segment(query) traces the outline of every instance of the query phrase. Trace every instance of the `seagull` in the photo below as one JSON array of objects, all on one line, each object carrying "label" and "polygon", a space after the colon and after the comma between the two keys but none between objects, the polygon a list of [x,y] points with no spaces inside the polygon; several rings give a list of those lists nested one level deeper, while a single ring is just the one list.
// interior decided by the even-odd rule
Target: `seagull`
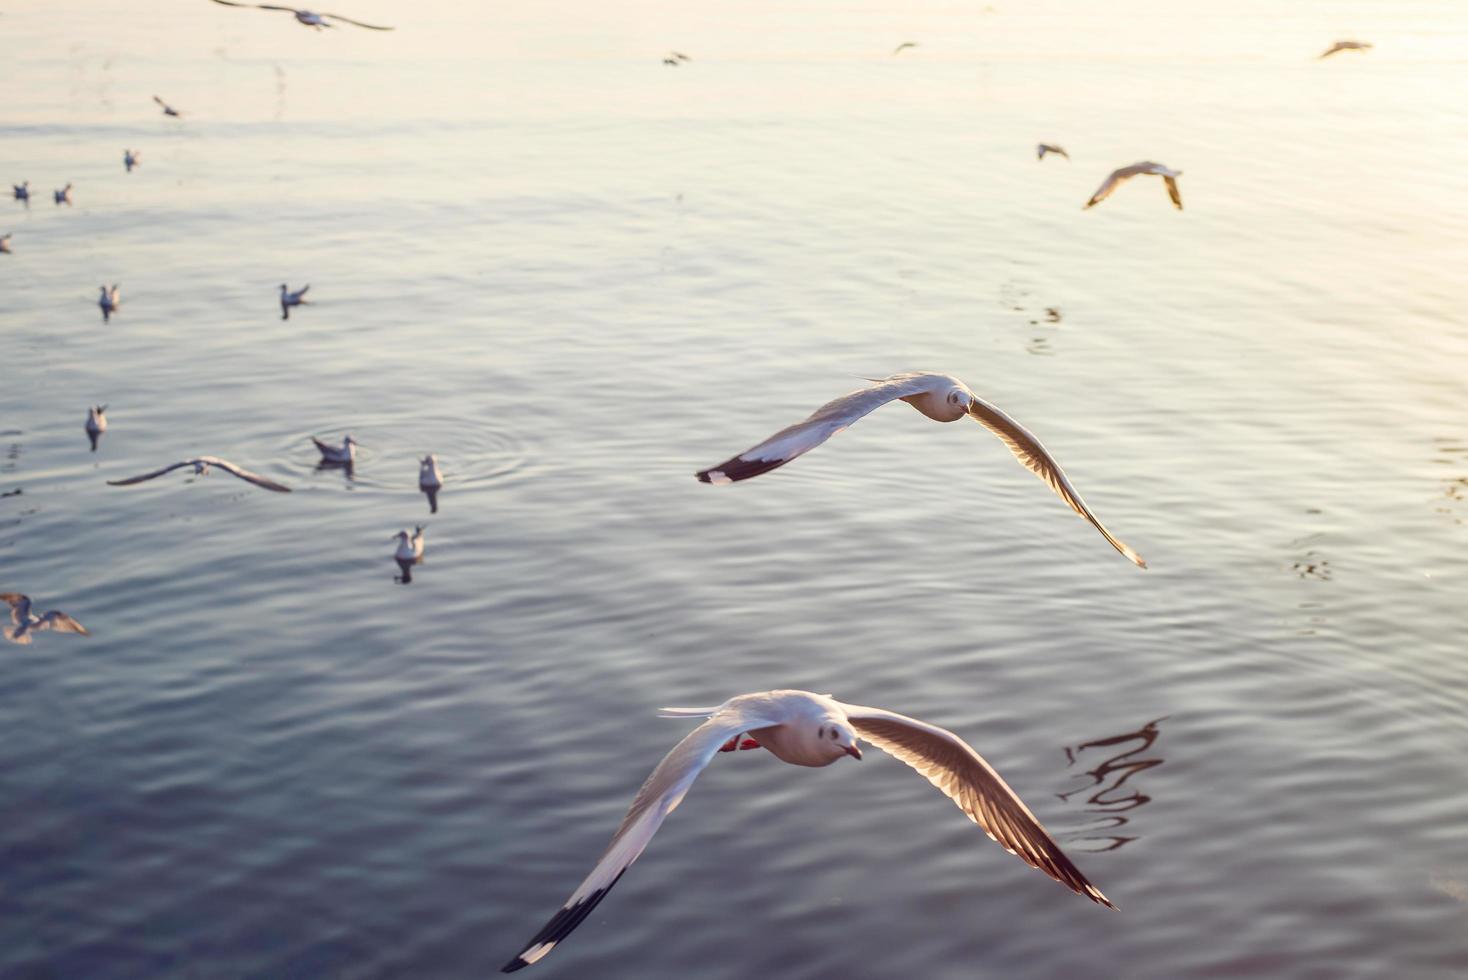
[{"label": "seagull", "polygon": [[30,197],[29,190],[29,182],[28,180],[18,185],[13,185],[14,199],[29,202]]},{"label": "seagull", "polygon": [[1108,197],[1121,183],[1139,174],[1149,174],[1162,176],[1168,193],[1177,210],[1183,210],[1183,205],[1175,179],[1183,174],[1161,164],[1149,161],[1145,161],[1118,169],[1111,173],[1082,209],[1089,209]]},{"label": "seagull", "polygon": [[7,639],[18,644],[27,645],[32,642],[31,633],[49,630],[60,632],[90,635],[87,629],[74,619],[59,610],[52,610],[40,616],[32,616],[32,601],[28,596],[17,593],[2,593],[0,599],[10,605],[12,626],[0,630]]},{"label": "seagull", "polygon": [[1317,60],[1323,59],[1341,51],[1351,50],[1360,51],[1364,51],[1373,47],[1372,43],[1346,40],[1340,40],[1335,42],[1332,46],[1320,55]]},{"label": "seagull", "polygon": [[212,456],[201,456],[180,461],[151,472],[122,480],[107,480],[108,485],[119,486],[131,485],[150,480],[180,468],[192,467],[196,476],[206,476],[212,468],[218,468],[245,481],[275,492],[291,492],[288,487],[237,466],[227,460]]},{"label": "seagull", "polygon": [[1068,154],[1061,146],[1044,143],[1040,143],[1037,147],[1037,159],[1042,161],[1047,152],[1057,154],[1069,160]]},{"label": "seagull", "polygon": [[414,565],[421,564],[424,548],[424,525],[416,525],[412,536],[405,530],[398,532],[393,538],[398,544],[394,557],[400,569],[400,576],[397,581],[403,584],[411,584],[412,580],[411,570]]},{"label": "seagull", "polygon": [[110,288],[106,285],[99,286],[100,294],[98,302],[103,314],[105,323],[110,321],[110,317],[120,306],[119,286],[113,283]]},{"label": "seagull", "polygon": [[291,292],[286,284],[281,284],[280,303],[282,310],[282,320],[289,320],[289,307],[310,304],[304,297],[310,288],[309,284],[298,291]]},{"label": "seagull", "polygon": [[12,250],[10,245],[11,233],[7,233],[0,237],[0,253],[11,254]]},{"label": "seagull", "polygon": [[895,56],[900,53],[905,49],[914,48],[918,46],[916,42],[905,42],[900,44],[893,50],[892,55]]},{"label": "seagull", "polygon": [[643,785],[597,865],[552,918],[501,970],[511,973],[543,958],[584,920],[643,851],[665,818],[678,806],[698,775],[722,751],[764,747],[784,763],[822,768],[847,756],[861,760],[858,738],[882,749],[919,772],[953,801],[993,839],[1022,860],[1099,905],[1116,908],[1067,857],[1020,798],[982,757],[952,732],[891,711],[843,703],[830,696],[796,690],[781,690],[737,696],[713,708],[665,708],[659,716],[707,718],[664,757]]},{"label": "seagull", "polygon": [[437,513],[437,494],[442,485],[442,478],[434,454],[430,453],[420,461],[419,487],[427,495],[430,503],[431,513]]},{"label": "seagull", "polygon": [[72,205],[71,195],[72,185],[69,181],[64,188],[53,191],[53,197],[56,205],[60,205],[64,203],[68,205]]},{"label": "seagull", "polygon": [[129,149],[125,149],[124,154],[124,162],[126,171],[130,173],[138,163],[140,152]]},{"label": "seagull", "polygon": [[159,96],[155,95],[151,98],[162,108],[164,116],[177,117],[181,118],[181,113],[166,103]]},{"label": "seagull", "polygon": [[335,26],[325,22],[323,18],[341,21],[356,26],[379,31],[392,31],[392,27],[371,25],[339,15],[328,13],[317,13],[307,10],[275,5],[240,3],[229,0],[214,0],[214,2],[224,5],[243,8],[254,7],[260,9],[290,12],[300,24],[319,30]]},{"label": "seagull", "polygon": [[95,452],[101,435],[107,430],[107,422],[105,417],[106,405],[100,405],[89,408],[85,428],[91,443],[91,450]]},{"label": "seagull", "polygon": [[1112,535],[1090,511],[1059,465],[1034,435],[998,408],[975,395],[962,381],[949,375],[932,373],[905,373],[874,381],[874,386],[851,392],[821,406],[805,420],[782,430],[739,455],[695,475],[700,482],[722,484],[749,479],[779,467],[818,446],[874,410],[891,401],[903,400],[934,421],[953,422],[968,415],[999,437],[1022,464],[1041,479],[1075,511],[1090,522],[1116,550],[1140,567],[1147,567],[1141,556]]},{"label": "seagull", "polygon": [[352,466],[355,460],[355,451],[357,444],[351,434],[346,434],[340,447],[334,446],[323,442],[313,436],[312,441],[321,454],[321,465],[339,465]]}]

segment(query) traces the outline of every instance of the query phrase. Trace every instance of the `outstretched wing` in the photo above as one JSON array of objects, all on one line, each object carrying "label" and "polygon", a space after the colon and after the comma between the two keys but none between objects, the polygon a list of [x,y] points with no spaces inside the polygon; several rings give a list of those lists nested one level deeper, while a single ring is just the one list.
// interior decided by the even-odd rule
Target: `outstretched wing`
[{"label": "outstretched wing", "polygon": [[241,479],[266,489],[278,492],[291,492],[290,488],[267,478],[244,469],[226,460],[215,457],[205,457],[203,458],[213,466],[223,470]]},{"label": "outstretched wing", "polygon": [[859,736],[915,769],[952,800],[996,842],[1072,890],[1110,908],[1116,908],[1097,887],[1092,884],[1068,858],[1020,798],[983,758],[954,733],[906,716],[876,708],[843,704],[848,720]]},{"label": "outstretched wing", "polygon": [[593,869],[549,922],[501,969],[512,973],[544,957],[585,919],[645,848],[666,817],[679,805],[692,783],[728,739],[751,729],[773,725],[770,719],[753,717],[736,709],[722,709],[681,740],[661,761],[642,786],[605,852]]},{"label": "outstretched wing", "polygon": [[9,604],[12,624],[21,625],[28,623],[31,609],[31,601],[29,597],[23,594],[15,593],[0,594],[0,600]]},{"label": "outstretched wing", "polygon": [[380,31],[390,31],[395,29],[392,27],[371,25],[339,15],[328,13],[322,13],[320,16],[344,22],[368,29]]},{"label": "outstretched wing", "polygon": [[284,11],[294,13],[296,12],[295,8],[275,5],[243,3],[235,2],[232,0],[213,0],[213,2],[233,7],[262,9]]},{"label": "outstretched wing", "polygon": [[700,482],[721,484],[743,480],[768,472],[815,448],[859,419],[890,401],[924,392],[936,384],[952,382],[934,375],[899,375],[881,381],[870,387],[851,392],[823,405],[805,420],[781,430],[752,448],[714,467],[698,472],[696,476]]},{"label": "outstretched wing", "polygon": [[1178,186],[1174,177],[1164,175],[1163,179],[1168,193],[1173,203],[1178,210],[1182,210],[1183,206]]},{"label": "outstretched wing", "polygon": [[120,480],[112,480],[106,481],[109,485],[122,486],[135,484],[149,480],[180,468],[193,465],[193,460],[184,460],[148,473]]},{"label": "outstretched wing", "polygon": [[974,396],[968,409],[969,415],[1001,439],[1022,465],[1040,478],[1077,513],[1090,522],[1116,550],[1140,567],[1146,568],[1146,562],[1127,545],[1112,535],[1092,513],[1057,462],[1034,435],[994,405]]},{"label": "outstretched wing", "polygon": [[90,635],[88,630],[77,621],[68,615],[58,610],[48,612],[42,619],[41,623],[37,625],[37,629],[50,629],[57,632],[74,633],[85,635]]},{"label": "outstretched wing", "polygon": [[1088,209],[1099,203],[1111,195],[1118,186],[1134,174],[1126,172],[1131,168],[1123,168],[1112,172],[1092,196],[1084,207]]}]

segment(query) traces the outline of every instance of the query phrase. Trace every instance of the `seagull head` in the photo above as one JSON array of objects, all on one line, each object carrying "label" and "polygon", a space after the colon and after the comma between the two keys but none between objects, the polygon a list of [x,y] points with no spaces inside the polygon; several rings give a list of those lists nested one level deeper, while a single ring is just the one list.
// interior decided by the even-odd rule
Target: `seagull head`
[{"label": "seagull head", "polygon": [[856,737],[849,725],[842,721],[828,719],[819,723],[815,733],[818,743],[822,745],[833,760],[848,755],[858,760],[862,759],[862,754],[856,743]]},{"label": "seagull head", "polygon": [[961,414],[967,412],[974,399],[973,393],[965,386],[961,384],[956,384],[948,389],[944,396],[946,404]]}]

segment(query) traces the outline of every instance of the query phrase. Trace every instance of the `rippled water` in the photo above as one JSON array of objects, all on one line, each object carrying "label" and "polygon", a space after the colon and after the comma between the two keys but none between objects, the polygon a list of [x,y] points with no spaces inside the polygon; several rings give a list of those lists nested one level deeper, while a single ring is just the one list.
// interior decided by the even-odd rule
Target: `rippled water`
[{"label": "rippled water", "polygon": [[[719,758],[616,892],[537,972],[560,977],[1434,977],[1468,969],[1468,726],[1462,639],[1468,472],[1462,268],[1468,256],[1468,13],[1456,2],[1026,5],[528,4],[341,2],[341,12],[401,30],[310,32],[280,14],[187,3],[149,10],[111,0],[73,12],[22,0],[0,17],[10,71],[0,181],[32,180],[33,206],[0,202],[15,254],[0,257],[0,584],[72,613],[93,631],[0,649],[0,974],[57,977],[486,975],[515,953],[587,872],[643,776],[688,726],[652,712],[776,686],[804,687],[929,718],[967,737],[1015,786],[1121,912],[1077,899],[993,846],[946,800],[889,757],[800,771],[754,751]],[[735,488],[704,487],[691,476],[873,375],[917,368],[954,372],[1041,435],[1106,523],[1152,563],[1133,569],[974,425],[936,426],[900,405],[882,410],[797,464]],[[219,473],[113,489],[103,483],[198,452],[219,453],[297,489],[266,494]],[[1079,208],[1110,168],[1149,157],[1182,169],[1183,214],[1142,177],[1090,213]],[[408,588],[393,584],[392,533],[427,519],[428,558]],[[310,434],[362,442],[356,473],[316,470]],[[415,488],[416,457],[434,451],[447,479],[435,516]],[[311,284],[314,305],[280,320],[278,283]],[[87,405],[107,402],[111,427],[93,454],[82,430]],[[120,282],[124,307],[105,327],[93,302],[98,282]],[[1314,60],[1338,36],[1377,48]],[[1032,158],[1040,139],[1062,142],[1073,161]],[[658,62],[669,47],[694,56],[676,71]],[[164,120],[155,92],[186,113]],[[70,179],[75,206],[50,203]]]}]

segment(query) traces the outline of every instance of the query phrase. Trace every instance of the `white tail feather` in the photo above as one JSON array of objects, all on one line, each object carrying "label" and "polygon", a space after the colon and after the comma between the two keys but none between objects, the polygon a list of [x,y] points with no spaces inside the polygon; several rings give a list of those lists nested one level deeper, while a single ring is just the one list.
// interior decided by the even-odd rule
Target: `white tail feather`
[{"label": "white tail feather", "polygon": [[685,707],[666,707],[658,709],[658,716],[662,718],[709,717],[719,710],[718,705],[713,707],[699,707],[695,708]]}]

